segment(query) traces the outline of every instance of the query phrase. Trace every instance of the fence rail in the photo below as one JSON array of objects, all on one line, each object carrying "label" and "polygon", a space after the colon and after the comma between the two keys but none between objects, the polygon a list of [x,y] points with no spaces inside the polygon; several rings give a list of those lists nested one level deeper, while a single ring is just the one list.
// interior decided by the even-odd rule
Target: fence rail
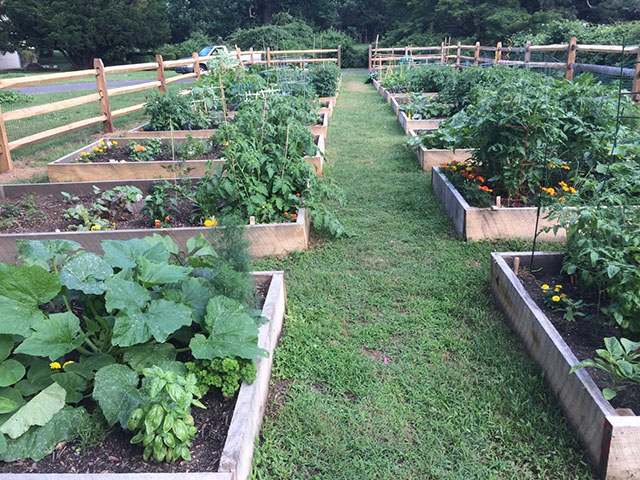
[{"label": "fence rail", "polygon": [[[26,87],[91,77],[95,78],[97,92],[68,99],[11,111],[3,113],[0,106],[0,173],[12,170],[11,150],[29,145],[102,123],[104,132],[110,133],[114,132],[113,119],[140,111],[145,107],[146,103],[140,103],[112,111],[109,102],[110,97],[129,94],[145,90],[156,89],[160,92],[165,92],[167,85],[178,81],[201,77],[200,65],[204,64],[214,56],[199,57],[195,51],[191,58],[165,61],[160,55],[156,55],[156,61],[129,65],[104,66],[101,59],[94,59],[94,68],[70,72],[64,72],[21,77],[0,80],[0,89]],[[100,116],[84,119],[14,140],[9,143],[5,123],[9,121],[29,118],[91,103],[98,101],[100,106]],[[236,47],[235,56],[238,62],[243,65],[253,64],[271,66],[286,64],[298,64],[302,68],[307,64],[331,62],[341,66],[341,46],[336,49],[291,50],[255,50],[242,51]],[[151,70],[157,71],[157,80],[122,87],[108,88],[107,75]],[[166,69],[193,64],[193,72],[169,78],[165,76]],[[296,58],[278,58],[296,54]],[[328,54],[335,54],[335,57],[323,57]],[[304,58],[310,55],[314,58]]]},{"label": "fence rail", "polygon": [[[462,68],[461,61],[473,62],[473,66],[498,64],[534,68],[565,69],[565,79],[572,81],[575,71],[585,71],[620,75],[634,78],[631,93],[634,100],[640,103],[640,45],[631,46],[584,44],[578,44],[576,38],[572,37],[568,44],[533,45],[528,41],[524,47],[504,47],[500,41],[496,46],[483,46],[478,42],[473,45],[462,45],[459,41],[455,46],[443,42],[440,46],[416,47],[411,46],[379,48],[369,45],[369,72],[389,68],[393,68],[408,62],[436,60],[441,64]],[[590,64],[576,63],[577,52],[598,53],[613,53],[636,54],[635,68],[624,68]],[[547,62],[531,61],[531,52],[567,52],[567,62]],[[524,60],[513,60],[503,59],[503,53],[524,53]],[[493,52],[493,58],[481,58],[481,52]],[[440,52],[437,54],[425,55],[418,52]],[[473,55],[466,54],[471,50]],[[451,50],[455,50],[455,54],[451,54]],[[453,64],[448,63],[452,60]]]}]

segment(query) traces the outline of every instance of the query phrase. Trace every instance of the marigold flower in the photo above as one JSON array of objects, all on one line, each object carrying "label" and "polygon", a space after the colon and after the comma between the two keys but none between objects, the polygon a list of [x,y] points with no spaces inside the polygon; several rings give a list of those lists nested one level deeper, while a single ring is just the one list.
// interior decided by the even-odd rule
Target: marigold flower
[{"label": "marigold flower", "polygon": [[92,225],[90,229],[92,231],[101,230],[101,226],[96,224],[97,225]]},{"label": "marigold flower", "polygon": [[560,293],[560,298],[562,298],[562,299],[567,297],[567,295],[563,293],[561,295]]},{"label": "marigold flower", "polygon": [[576,193],[576,189],[573,187],[569,187],[569,189],[570,193],[574,194]]},{"label": "marigold flower", "polygon": [[561,289],[564,287],[560,284],[556,284],[555,287],[557,289]]},{"label": "marigold flower", "polygon": [[551,287],[547,284],[543,284],[541,287],[541,289],[546,291],[547,290]]},{"label": "marigold flower", "polygon": [[103,141],[101,141],[100,144],[101,146],[105,146],[105,142]]},{"label": "marigold flower", "polygon": [[65,362],[62,366],[64,368],[68,365],[75,363],[74,361],[69,361]]},{"label": "marigold flower", "polygon": [[135,152],[143,152],[147,150],[147,148],[145,146],[141,145],[135,145],[134,148]]},{"label": "marigold flower", "polygon": [[570,166],[566,165],[562,165],[561,168],[566,170],[570,170]]},{"label": "marigold flower", "polygon": [[555,302],[559,302],[561,298],[559,297],[561,296],[555,295],[552,297],[552,301]]},{"label": "marigold flower", "polygon": [[480,176],[479,175],[476,179],[482,183],[486,182],[485,181],[484,177]]},{"label": "marigold flower", "polygon": [[112,143],[114,145],[118,145],[118,142],[114,140]]},{"label": "marigold flower", "polygon": [[451,169],[452,171],[456,171],[457,169],[457,167],[456,166],[452,166]]},{"label": "marigold flower", "polygon": [[166,216],[165,219],[166,222],[170,222],[170,217],[168,216]]},{"label": "marigold flower", "polygon": [[284,212],[284,216],[288,216],[290,214],[288,212]]},{"label": "marigold flower", "polygon": [[161,221],[158,219],[156,219],[154,223],[156,227],[160,227],[161,225]]},{"label": "marigold flower", "polygon": [[300,193],[296,193],[296,196],[299,197],[302,195]]},{"label": "marigold flower", "polygon": [[51,369],[55,370],[56,369],[60,369],[62,368],[59,362],[53,362],[49,364]]},{"label": "marigold flower", "polygon": [[98,147],[94,147],[93,149],[96,153],[99,149]]},{"label": "marigold flower", "polygon": [[210,218],[211,219],[206,219],[204,222],[204,226],[207,227],[213,227],[217,225],[218,223],[216,219]]},{"label": "marigold flower", "polygon": [[556,167],[556,165],[552,163],[550,163],[550,167],[553,169],[557,168]]},{"label": "marigold flower", "polygon": [[84,152],[84,150],[81,154],[81,156],[87,156],[87,152]]}]

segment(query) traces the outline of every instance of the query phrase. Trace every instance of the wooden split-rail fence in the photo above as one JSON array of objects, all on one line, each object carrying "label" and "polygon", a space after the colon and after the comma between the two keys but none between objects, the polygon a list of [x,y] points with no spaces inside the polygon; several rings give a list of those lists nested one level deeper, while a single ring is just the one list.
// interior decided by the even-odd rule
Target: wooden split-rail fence
[{"label": "wooden split-rail fence", "polygon": [[[96,82],[97,92],[68,99],[5,112],[0,107],[0,173],[12,170],[11,151],[81,129],[102,123],[105,134],[114,132],[113,119],[142,110],[146,103],[140,103],[115,110],[111,109],[109,99],[112,97],[157,88],[159,92],[165,92],[168,84],[191,78],[199,78],[202,74],[200,65],[205,63],[214,56],[200,57],[195,51],[191,58],[165,61],[161,55],[156,55],[156,62],[110,66],[104,66],[102,59],[94,59],[94,68],[83,70],[18,77],[0,80],[0,89],[10,89],[94,77]],[[243,65],[264,65],[270,67],[286,64],[299,65],[302,69],[306,64],[327,63],[336,63],[340,68],[341,62],[341,47],[333,49],[291,50],[255,50],[242,51],[236,47],[235,52],[229,52]],[[99,101],[100,115],[39,132],[35,134],[9,141],[5,122],[33,117],[90,103]],[[157,80],[122,87],[108,88],[107,75],[149,70],[156,70]],[[166,78],[165,70],[186,65],[193,65],[193,73]],[[304,58],[311,54],[314,58]]]},{"label": "wooden split-rail fence", "polygon": [[[502,42],[498,42],[496,46],[482,46],[478,41],[473,45],[464,45],[459,42],[453,46],[447,41],[438,46],[418,47],[407,46],[403,47],[377,48],[377,44],[369,46],[368,66],[370,72],[392,68],[416,62],[423,63],[432,62],[443,65],[448,65],[459,68],[473,64],[473,66],[498,64],[503,65],[519,66],[527,68],[565,69],[564,77],[572,82],[575,70],[633,77],[632,97],[636,102],[640,102],[640,45],[628,46],[584,44],[578,44],[576,37],[572,37],[568,44],[532,45],[529,40],[524,47],[503,46]],[[628,68],[576,63],[577,52],[637,55],[634,68]],[[531,52],[566,52],[567,62],[555,61],[531,61]],[[512,53],[522,54],[522,60],[510,60],[506,57]],[[490,51],[491,55],[487,58],[485,53]]]}]

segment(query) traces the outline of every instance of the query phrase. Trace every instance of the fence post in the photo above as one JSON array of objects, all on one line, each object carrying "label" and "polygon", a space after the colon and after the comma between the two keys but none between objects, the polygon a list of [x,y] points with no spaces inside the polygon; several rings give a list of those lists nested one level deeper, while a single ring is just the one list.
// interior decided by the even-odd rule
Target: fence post
[{"label": "fence post", "polygon": [[568,48],[568,52],[567,63],[565,73],[565,79],[569,81],[573,81],[574,74],[574,70],[571,64],[575,63],[576,56],[577,50],[577,37],[571,37]]},{"label": "fence post", "polygon": [[474,66],[478,66],[479,64],[480,44],[480,43],[478,40],[475,44],[474,59]]},{"label": "fence post", "polygon": [[531,41],[527,41],[525,45],[524,56],[525,68],[529,68],[529,65],[528,65],[531,60]]},{"label": "fence post", "polygon": [[201,74],[200,70],[199,57],[198,53],[197,52],[193,52],[192,57],[194,60],[193,70],[196,75],[196,78],[200,78]]},{"label": "fence post", "polygon": [[96,71],[96,81],[98,93],[100,96],[100,106],[101,114],[107,117],[103,123],[103,128],[105,133],[112,133],[114,129],[108,94],[108,90],[107,86],[106,77],[104,70],[104,65],[101,59],[97,58],[94,61],[94,67]]},{"label": "fence post", "polygon": [[156,62],[158,63],[157,74],[157,80],[161,83],[158,87],[158,91],[162,93],[166,93],[166,80],[165,73],[164,64],[162,56],[158,54],[156,57]]},{"label": "fence post", "polygon": [[250,64],[253,65],[254,63],[254,52],[253,47],[250,47]]},{"label": "fence post", "polygon": [[456,64],[456,68],[459,69],[460,69],[461,53],[461,42],[458,42],[457,45],[457,51]]},{"label": "fence post", "polygon": [[12,163],[6,130],[3,116],[2,111],[0,106],[0,173],[10,171],[12,168]]},{"label": "fence post", "polygon": [[444,47],[445,45],[443,41],[441,44],[441,54],[440,63],[441,65],[445,63],[445,54]]},{"label": "fence post", "polygon": [[494,63],[497,63],[496,64],[500,62],[502,58],[502,42],[498,42],[496,47],[496,51],[495,56]]},{"label": "fence post", "polygon": [[[635,70],[632,87],[632,93],[633,91],[632,99],[637,102],[640,102],[640,48],[637,54],[636,61]],[[5,130],[1,126],[2,130]],[[1,119],[1,114],[0,117]]]},{"label": "fence post", "polygon": [[267,59],[267,67],[271,67],[271,52],[269,47],[267,47],[267,51],[266,55]]},{"label": "fence post", "polygon": [[369,73],[373,72],[372,71],[372,46],[373,45],[369,44],[368,55],[368,65]]},{"label": "fence post", "polygon": [[242,67],[243,66],[244,66],[242,59],[241,52],[240,48],[236,45],[235,46],[235,47],[237,59]]},{"label": "fence post", "polygon": [[337,60],[338,68],[341,69],[342,54],[341,49],[341,45],[338,45],[337,50]]}]

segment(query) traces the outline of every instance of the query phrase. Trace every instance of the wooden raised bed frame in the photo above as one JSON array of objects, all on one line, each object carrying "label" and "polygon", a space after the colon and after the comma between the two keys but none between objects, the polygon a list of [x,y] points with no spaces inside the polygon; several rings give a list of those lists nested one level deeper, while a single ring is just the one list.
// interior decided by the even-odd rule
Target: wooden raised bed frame
[{"label": "wooden raised bed frame", "polygon": [[[475,241],[487,239],[491,240],[504,239],[519,239],[532,240],[534,235],[537,211],[537,207],[503,208],[481,208],[471,207],[440,170],[440,167],[432,167],[432,187],[435,195],[439,199],[452,221],[457,234],[468,240]],[[540,233],[538,239],[542,241],[561,242],[566,241],[566,233],[562,228],[555,236],[553,231]],[[540,218],[538,228],[550,227],[555,224],[544,218],[546,213],[543,211]]]},{"label": "wooden raised bed frame", "polygon": [[[0,234],[0,261],[13,264],[17,251],[16,240],[65,239],[76,241],[88,252],[102,253],[100,242],[105,239],[126,240],[159,234],[169,236],[184,250],[188,239],[201,233],[205,234],[220,227],[182,227],[178,228],[158,228],[96,231],[80,231],[22,233]],[[305,209],[298,211],[298,217],[295,223],[245,225],[245,237],[249,243],[249,252],[254,257],[262,257],[270,255],[280,255],[307,249],[311,221]],[[131,181],[89,182],[0,185],[0,200],[16,198],[26,194],[43,195],[59,195],[62,191],[75,195],[83,195],[93,192],[93,184],[103,191],[121,185],[134,185],[147,194],[155,180],[133,180]]]},{"label": "wooden raised bed frame", "polygon": [[398,115],[398,120],[406,135],[408,135],[410,130],[429,130],[438,129],[440,122],[446,120],[446,118],[433,118],[429,119],[413,120],[408,118],[405,112],[399,110]]},{"label": "wooden raised bed frame", "polygon": [[328,124],[328,120],[329,116],[325,113],[319,113],[318,115],[320,119],[320,124],[316,125],[312,125],[307,127],[313,135],[318,135],[323,136],[325,139],[327,136]]},{"label": "wooden raised bed frame", "polygon": [[[531,252],[492,253],[490,280],[492,293],[513,329],[517,332],[532,358],[537,362],[544,372],[545,378],[559,401],[566,417],[582,441],[594,466],[606,480],[640,478],[640,417],[620,415],[603,396],[586,369],[581,369],[572,374],[568,373],[579,361],[546,316],[526,291],[512,269],[514,257],[520,258],[520,265],[530,265]],[[534,255],[534,268],[554,273],[559,272],[562,261],[562,253],[541,252]]]},{"label": "wooden raised bed frame", "polygon": [[[472,155],[472,149],[458,149],[454,150],[446,149],[428,149],[421,145],[416,146],[418,147],[412,147],[419,163],[420,167],[425,171],[430,172],[433,167],[441,166],[442,164],[454,161],[463,162],[469,160]],[[409,139],[418,137],[416,130],[409,130]]]},{"label": "wooden raised bed frame", "polygon": [[269,352],[269,358],[257,357],[255,361],[257,372],[255,381],[250,385],[243,382],[241,386],[221,456],[217,472],[167,473],[137,473],[105,474],[101,473],[55,474],[47,473],[5,474],[1,477],[5,480],[103,480],[108,477],[124,480],[246,480],[250,475],[255,438],[259,433],[268,399],[268,391],[274,354],[282,328],[286,304],[286,295],[283,271],[266,271],[252,273],[256,283],[271,280],[261,314],[269,320],[259,328],[258,345]]},{"label": "wooden raised bed frame", "polygon": [[[177,177],[172,168],[180,165],[180,162],[162,161],[110,163],[86,163],[74,162],[75,158],[79,157],[84,150],[90,152],[103,141],[117,141],[123,149],[125,142],[135,140],[114,137],[100,138],[94,142],[63,157],[47,165],[48,176],[51,182],[77,182],[99,180],[115,180],[138,179],[169,178]],[[183,162],[184,168],[191,168],[188,177],[200,177],[206,174],[209,164],[213,167],[224,164],[224,159],[207,158],[195,160],[188,160]],[[175,144],[185,142],[186,138],[174,138]],[[168,144],[172,139],[162,137],[163,143]],[[144,138],[138,138],[141,142]]]}]

